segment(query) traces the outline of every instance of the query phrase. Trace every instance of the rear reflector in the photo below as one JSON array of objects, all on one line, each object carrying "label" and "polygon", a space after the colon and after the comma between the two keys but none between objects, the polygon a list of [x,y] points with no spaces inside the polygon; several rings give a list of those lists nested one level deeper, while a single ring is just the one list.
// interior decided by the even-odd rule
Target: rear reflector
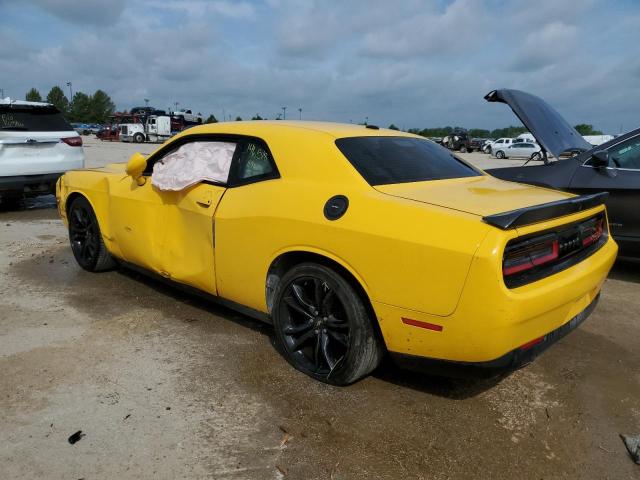
[{"label": "rear reflector", "polygon": [[545,335],[541,337],[537,338],[528,342],[524,344],[519,347],[520,350],[528,350],[537,345],[545,340]]},{"label": "rear reflector", "polygon": [[443,326],[426,322],[405,318],[403,316],[402,321],[404,324],[422,328],[439,332],[443,330]]},{"label": "rear reflector", "polygon": [[82,146],[83,144],[82,138],[79,136],[72,136],[74,137],[69,137],[61,138],[61,141],[65,143],[70,146],[75,147]]}]

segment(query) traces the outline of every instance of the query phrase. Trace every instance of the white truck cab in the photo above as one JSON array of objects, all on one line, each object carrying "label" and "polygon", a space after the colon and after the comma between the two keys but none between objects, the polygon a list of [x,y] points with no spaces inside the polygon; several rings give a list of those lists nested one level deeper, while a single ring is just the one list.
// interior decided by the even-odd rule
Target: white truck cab
[{"label": "white truck cab", "polygon": [[169,116],[162,116],[150,115],[145,119],[144,123],[132,123],[120,125],[120,140],[124,142],[142,143],[145,142],[163,142],[172,136],[171,127],[171,120]]},{"label": "white truck cab", "polygon": [[82,139],[54,105],[48,103],[20,101],[7,98],[0,100],[0,202],[7,203],[14,202],[26,195],[32,195],[54,193],[57,180],[67,170],[84,168],[85,157],[82,145]]}]

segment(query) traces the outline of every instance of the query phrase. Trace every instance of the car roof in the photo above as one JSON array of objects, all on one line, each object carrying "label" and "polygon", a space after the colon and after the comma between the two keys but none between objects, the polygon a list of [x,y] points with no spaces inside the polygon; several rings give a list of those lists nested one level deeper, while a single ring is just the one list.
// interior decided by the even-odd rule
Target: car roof
[{"label": "car roof", "polygon": [[363,125],[332,122],[300,121],[255,120],[253,121],[221,122],[201,125],[190,128],[183,133],[195,134],[219,133],[260,136],[260,135],[290,130],[292,133],[296,131],[310,133],[324,134],[334,138],[338,138],[362,136],[405,136],[423,138],[412,134],[396,130],[386,129]]}]

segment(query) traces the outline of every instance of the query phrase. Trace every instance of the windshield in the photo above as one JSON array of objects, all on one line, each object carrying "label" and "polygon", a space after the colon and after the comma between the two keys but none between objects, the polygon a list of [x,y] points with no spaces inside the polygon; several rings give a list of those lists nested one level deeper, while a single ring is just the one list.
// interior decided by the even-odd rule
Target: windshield
[{"label": "windshield", "polygon": [[46,132],[68,131],[72,129],[71,125],[66,121],[58,109],[54,107],[42,107],[14,106],[0,105],[0,130],[19,131]]},{"label": "windshield", "polygon": [[350,137],[336,140],[336,144],[342,153],[370,185],[380,185],[479,176],[481,173],[455,156],[448,150],[429,140],[409,137],[368,137]]}]

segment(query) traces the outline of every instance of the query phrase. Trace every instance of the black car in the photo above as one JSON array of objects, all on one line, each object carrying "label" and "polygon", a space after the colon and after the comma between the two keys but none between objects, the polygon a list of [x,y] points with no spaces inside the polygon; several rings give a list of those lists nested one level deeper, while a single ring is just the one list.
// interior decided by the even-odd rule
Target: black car
[{"label": "black car", "polygon": [[[484,97],[488,102],[499,102],[508,104],[521,121],[531,132],[540,144],[544,158],[550,153],[560,160],[543,165],[488,169],[488,173],[498,178],[567,191],[578,194],[588,194],[605,191],[610,193],[606,201],[610,231],[619,245],[621,256],[640,257],[640,128],[595,147],[590,144],[552,107],[540,98],[522,91],[505,89],[492,91]],[[577,154],[573,157],[562,159],[568,152]]]},{"label": "black car", "polygon": [[446,147],[451,150],[463,152],[472,151],[471,138],[465,130],[456,130],[451,133],[442,139],[442,145]]}]

